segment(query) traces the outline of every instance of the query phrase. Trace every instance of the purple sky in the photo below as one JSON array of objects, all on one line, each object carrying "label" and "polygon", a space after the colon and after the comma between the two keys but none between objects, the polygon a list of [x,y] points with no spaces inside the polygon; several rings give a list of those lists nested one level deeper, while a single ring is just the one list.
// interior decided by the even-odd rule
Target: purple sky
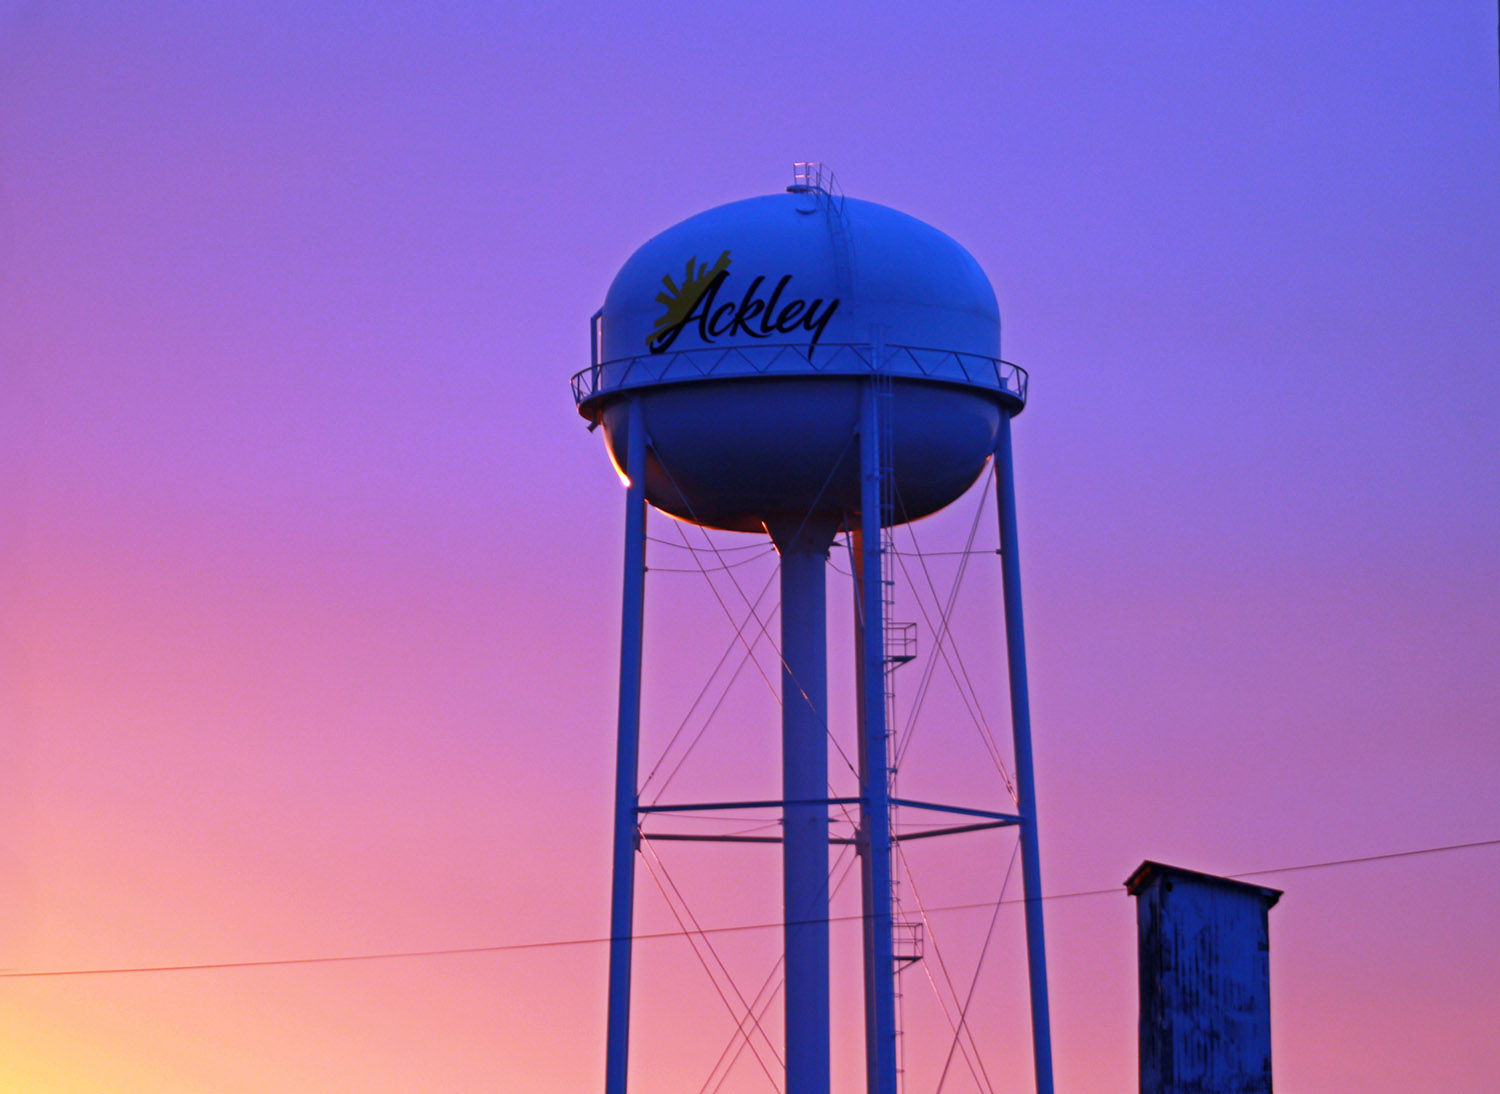
[{"label": "purple sky", "polygon": [[[848,193],[920,216],[968,246],[996,284],[1008,357],[1031,370],[1031,400],[1016,435],[1045,881],[1053,893],[1117,886],[1143,857],[1227,873],[1500,837],[1500,444],[1500,120],[1492,3],[908,5],[191,5],[0,5],[0,917],[0,970],[37,970],[204,962],[549,941],[605,934],[623,491],[566,389],[589,355],[587,322],[619,264],[646,238],[703,207],[784,187],[794,158],[826,160]],[[330,966],[0,981],[0,1086],[37,1091],[588,1090],[602,1075],[605,950],[585,947]],[[1276,1082],[1289,1092],[1490,1092],[1500,1068],[1500,847],[1261,877],[1287,894],[1271,916]],[[1049,905],[1059,1089],[1121,1094],[1135,1089],[1134,907],[1122,892]],[[696,1090],[734,1026],[682,941],[640,947],[636,1071],[641,1091]],[[701,578],[657,573],[649,591],[647,770],[731,633]],[[971,1018],[996,1090],[1029,1084],[1020,914],[1004,912]],[[662,852],[706,926],[773,919],[774,859],[681,851]],[[941,673],[902,784],[974,799],[997,787]],[[749,674],[681,777],[705,788],[774,777],[765,690]],[[978,838],[912,854],[915,880],[931,905],[995,899],[1012,844]],[[975,566],[956,623],[988,711],[1003,712],[996,569]],[[911,1090],[932,1089],[948,1043],[926,978],[906,977]],[[962,992],[987,917],[954,912],[938,924]],[[775,960],[775,933],[724,941],[752,991]],[[843,1092],[859,1075],[847,955],[838,960]],[[961,547],[974,498],[917,530],[925,549]],[[641,929],[674,927],[644,878]],[[747,1052],[723,1090],[769,1087]],[[769,575],[764,559],[740,572],[752,591]],[[958,1069],[944,1090],[979,1089]]]}]

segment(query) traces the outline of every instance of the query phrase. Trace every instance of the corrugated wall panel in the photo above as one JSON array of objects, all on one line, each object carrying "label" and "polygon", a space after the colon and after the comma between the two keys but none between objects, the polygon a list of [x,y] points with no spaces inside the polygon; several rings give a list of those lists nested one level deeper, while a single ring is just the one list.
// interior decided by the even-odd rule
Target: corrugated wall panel
[{"label": "corrugated wall panel", "polygon": [[1272,1090],[1270,1023],[1268,912],[1280,895],[1278,891],[1148,862],[1126,883],[1137,898],[1140,983],[1140,1087],[1142,1094],[1269,1094]]}]

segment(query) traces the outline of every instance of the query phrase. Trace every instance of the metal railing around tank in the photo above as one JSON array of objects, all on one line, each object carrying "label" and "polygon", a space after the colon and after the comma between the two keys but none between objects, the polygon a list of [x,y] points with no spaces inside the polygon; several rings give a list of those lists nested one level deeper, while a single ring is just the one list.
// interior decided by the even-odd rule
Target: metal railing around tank
[{"label": "metal railing around tank", "polygon": [[855,376],[881,373],[897,378],[914,378],[979,386],[1026,403],[1028,376],[1022,367],[1000,359],[955,351],[893,345],[882,346],[878,368],[874,346],[853,344],[820,345],[812,361],[804,344],[699,348],[621,358],[596,364],[577,373],[571,380],[575,399],[579,406],[609,392],[668,383],[757,376]]}]

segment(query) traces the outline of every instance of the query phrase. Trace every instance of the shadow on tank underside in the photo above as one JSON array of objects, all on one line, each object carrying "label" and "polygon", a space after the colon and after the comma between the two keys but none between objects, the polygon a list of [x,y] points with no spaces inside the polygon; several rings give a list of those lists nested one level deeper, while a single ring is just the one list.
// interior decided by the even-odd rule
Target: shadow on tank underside
[{"label": "shadow on tank underside", "polygon": [[[860,511],[860,475],[857,434],[863,380],[856,377],[804,377],[701,382],[637,389],[609,402],[600,412],[606,440],[617,467],[624,465],[628,442],[628,400],[640,398],[648,441],[646,493],[651,505],[682,520],[728,531],[764,532],[764,525],[815,517],[843,519]],[[890,454],[898,505],[896,521],[916,520],[940,510],[961,496],[982,472],[997,443],[1002,410],[998,396],[974,388],[899,379],[890,384]]]}]

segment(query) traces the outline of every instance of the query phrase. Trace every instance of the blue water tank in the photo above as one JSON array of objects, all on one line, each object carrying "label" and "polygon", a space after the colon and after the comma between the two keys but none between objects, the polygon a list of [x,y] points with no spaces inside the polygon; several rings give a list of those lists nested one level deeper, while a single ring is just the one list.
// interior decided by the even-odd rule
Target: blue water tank
[{"label": "blue water tank", "polygon": [[1001,414],[1018,412],[1025,403],[1026,374],[1000,359],[1000,318],[993,289],[975,259],[953,239],[917,219],[878,204],[844,198],[815,183],[721,206],[691,217],[648,241],[624,263],[593,322],[593,364],[573,379],[580,414],[602,429],[617,469],[625,464],[629,399],[640,398],[648,437],[647,497],[658,509],[705,526],[746,531],[813,513],[847,522],[860,508],[857,444],[861,385],[876,376],[889,396],[888,449],[895,490],[895,522],[918,519],[951,503],[971,485],[994,450]]}]

